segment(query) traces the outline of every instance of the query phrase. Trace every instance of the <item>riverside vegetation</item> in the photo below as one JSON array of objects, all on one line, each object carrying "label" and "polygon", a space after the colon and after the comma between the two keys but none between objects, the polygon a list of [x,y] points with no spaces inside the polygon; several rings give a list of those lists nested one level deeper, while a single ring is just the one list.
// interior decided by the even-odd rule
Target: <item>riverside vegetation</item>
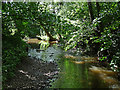
[{"label": "riverside vegetation", "polygon": [[[15,75],[14,73],[16,70],[17,65],[21,64],[23,60],[27,57],[28,53],[28,49],[30,45],[24,41],[30,38],[37,38],[38,41],[43,40],[47,42],[48,46],[50,45],[49,43],[53,41],[54,42],[50,44],[58,43],[61,48],[66,51],[72,50],[74,53],[83,55],[92,56],[96,57],[98,62],[101,63],[105,63],[107,62],[112,70],[118,72],[119,74],[120,66],[120,2],[2,2],[2,53],[2,57],[3,87],[9,79],[14,77]],[[76,61],[70,61],[77,64],[85,63],[85,61],[80,62]],[[73,59],[75,59],[79,57],[69,56],[66,55],[65,57],[69,57]],[[92,71],[97,68],[95,66],[90,69]],[[102,73],[105,71],[100,68],[96,69],[100,69]],[[39,44],[41,44],[40,41]]]}]

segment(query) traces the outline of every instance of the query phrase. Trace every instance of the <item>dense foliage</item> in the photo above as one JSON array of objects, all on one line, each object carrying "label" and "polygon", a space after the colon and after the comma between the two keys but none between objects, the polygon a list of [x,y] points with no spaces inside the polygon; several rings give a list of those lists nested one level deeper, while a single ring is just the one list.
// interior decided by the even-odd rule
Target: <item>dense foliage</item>
[{"label": "dense foliage", "polygon": [[27,56],[26,49],[27,45],[23,40],[24,37],[37,37],[35,36],[41,34],[41,31],[48,33],[55,38],[59,39],[59,40],[62,45],[63,49],[67,50],[71,49],[75,49],[80,52],[84,54],[93,55],[99,56],[101,61],[108,61],[113,68],[118,68],[118,66],[120,67],[120,35],[120,5],[118,2],[104,3],[97,3],[95,2],[91,3],[83,2],[85,3],[75,2],[55,2],[57,3],[51,2],[47,3],[37,2],[36,3],[30,2],[7,2],[9,3],[3,2],[2,7],[2,11],[3,41],[3,51],[2,49],[3,54],[2,59],[3,57],[3,81],[7,80],[9,77],[13,76],[13,72],[15,69],[17,64],[26,56]]}]

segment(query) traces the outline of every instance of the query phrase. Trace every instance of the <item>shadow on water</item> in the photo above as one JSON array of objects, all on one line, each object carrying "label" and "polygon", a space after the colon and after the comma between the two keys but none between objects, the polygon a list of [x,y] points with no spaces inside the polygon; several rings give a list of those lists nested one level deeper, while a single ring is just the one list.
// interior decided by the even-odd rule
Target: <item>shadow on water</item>
[{"label": "shadow on water", "polygon": [[57,80],[53,83],[52,84],[52,88],[104,88],[107,86],[99,79],[98,78],[98,77],[94,75],[90,72],[89,73],[89,69],[88,68],[89,64],[77,64],[70,62],[71,61],[64,58],[62,58],[60,62],[59,60],[59,67],[61,68],[61,72],[60,72]]}]

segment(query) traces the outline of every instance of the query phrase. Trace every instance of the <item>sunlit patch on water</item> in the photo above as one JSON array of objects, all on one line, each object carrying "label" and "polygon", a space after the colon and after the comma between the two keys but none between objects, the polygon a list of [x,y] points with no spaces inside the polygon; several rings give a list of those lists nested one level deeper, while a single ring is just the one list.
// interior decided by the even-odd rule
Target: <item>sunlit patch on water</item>
[{"label": "sunlit patch on water", "polygon": [[74,56],[67,54],[65,54],[64,57],[70,59],[78,59],[79,57]]},{"label": "sunlit patch on water", "polygon": [[74,59],[87,60],[93,60],[97,61],[98,59],[98,57],[92,57],[80,56],[74,56],[69,54],[65,54],[64,57],[70,59]]},{"label": "sunlit patch on water", "polygon": [[89,60],[79,61],[72,61],[72,60],[70,61],[76,64],[80,64],[91,63],[99,63],[96,61],[92,61],[94,60],[89,61],[91,60],[87,61]]},{"label": "sunlit patch on water", "polygon": [[98,74],[99,74],[103,73],[109,76],[112,76],[117,74],[118,73],[111,70],[108,70],[104,68],[104,69],[100,67],[92,66],[89,68],[91,72]]},{"label": "sunlit patch on water", "polygon": [[69,54],[65,54],[64,56],[66,59],[70,59],[70,61],[76,64],[80,64],[91,63],[98,63],[98,61],[97,57],[92,57],[78,56],[73,56]]},{"label": "sunlit patch on water", "polygon": [[34,43],[38,44],[41,40],[36,39],[38,38],[34,38],[32,39],[28,39],[27,41],[28,45],[30,42],[30,44]]},{"label": "sunlit patch on water", "polygon": [[76,64],[85,64],[85,62],[83,61],[70,61]]},{"label": "sunlit patch on water", "polygon": [[120,84],[119,82],[115,77],[117,74],[118,73],[111,70],[108,70],[104,68],[104,69],[100,67],[92,66],[88,69],[92,72],[92,73],[96,75],[102,80],[111,88],[119,88],[120,89],[119,85],[120,87]]},{"label": "sunlit patch on water", "polygon": [[94,61],[98,60],[98,57],[91,57],[81,56],[80,59],[83,60],[96,60]]}]

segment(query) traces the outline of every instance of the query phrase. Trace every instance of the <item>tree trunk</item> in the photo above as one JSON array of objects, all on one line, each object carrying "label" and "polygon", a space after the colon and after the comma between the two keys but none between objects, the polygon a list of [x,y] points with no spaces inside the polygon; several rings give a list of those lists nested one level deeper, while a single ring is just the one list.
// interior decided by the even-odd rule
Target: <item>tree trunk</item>
[{"label": "tree trunk", "polygon": [[100,7],[98,2],[97,1],[97,0],[96,1],[96,5],[97,9],[97,15],[99,18]]},{"label": "tree trunk", "polygon": [[[91,43],[91,53],[95,52],[93,53],[96,54],[97,53],[100,46],[100,44],[98,43]],[[94,16],[92,6],[91,0],[88,0],[88,5],[90,16],[91,23],[94,19]],[[97,26],[97,30],[94,30],[96,35],[97,36],[101,35],[100,34],[98,31],[99,28]],[[99,8],[97,9],[98,11],[98,16],[99,14]],[[97,3],[98,6],[96,7],[99,7],[99,4]]]},{"label": "tree trunk", "polygon": [[88,7],[89,9],[91,22],[94,20],[94,17],[92,9],[92,5],[90,1],[92,0],[88,0]]},{"label": "tree trunk", "polygon": [[119,0],[118,5],[119,11],[120,9],[120,2]]},{"label": "tree trunk", "polygon": [[[120,0],[118,3],[119,13],[120,15]],[[119,26],[120,28],[120,23]]]},{"label": "tree trunk", "polygon": [[51,41],[56,41],[58,39],[53,38],[51,34],[44,28],[42,24],[40,24],[47,35],[50,39],[48,40]]},{"label": "tree trunk", "polygon": [[[96,32],[98,36],[101,36],[100,31],[101,30],[102,30],[101,26],[102,28],[102,23],[99,23],[97,27],[97,32]],[[97,17],[99,18],[100,9],[99,2],[98,4],[97,0],[96,1],[96,5],[97,11]]]},{"label": "tree trunk", "polygon": [[[97,0],[96,1],[97,13],[98,19],[99,17],[100,9],[99,2],[98,4]],[[98,28],[100,31],[101,32],[103,32],[103,28],[104,24],[103,26],[102,22],[100,22]]]}]

